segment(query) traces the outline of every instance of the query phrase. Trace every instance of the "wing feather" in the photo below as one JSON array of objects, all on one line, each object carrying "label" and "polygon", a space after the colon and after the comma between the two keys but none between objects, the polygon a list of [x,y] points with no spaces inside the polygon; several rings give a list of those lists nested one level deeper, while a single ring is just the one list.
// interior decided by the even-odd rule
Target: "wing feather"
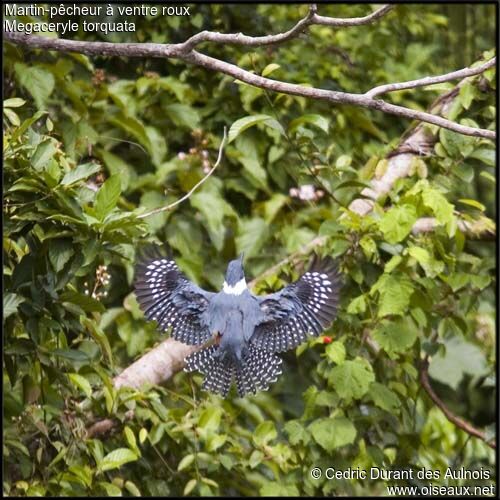
[{"label": "wing feather", "polygon": [[205,291],[187,279],[173,260],[163,256],[155,249],[148,249],[140,256],[136,265],[134,285],[137,300],[147,319],[157,321],[160,331],[166,331],[171,328],[173,338],[189,345],[201,345],[210,339],[211,335],[205,316],[206,310],[213,293]]},{"label": "wing feather", "polygon": [[306,340],[308,335],[317,336],[329,326],[335,318],[338,307],[340,284],[340,276],[335,263],[332,258],[318,259],[316,255],[310,269],[296,282],[289,285],[276,293],[257,298],[266,319],[256,328],[251,340],[252,344],[259,348],[273,352],[281,352],[296,347]]}]

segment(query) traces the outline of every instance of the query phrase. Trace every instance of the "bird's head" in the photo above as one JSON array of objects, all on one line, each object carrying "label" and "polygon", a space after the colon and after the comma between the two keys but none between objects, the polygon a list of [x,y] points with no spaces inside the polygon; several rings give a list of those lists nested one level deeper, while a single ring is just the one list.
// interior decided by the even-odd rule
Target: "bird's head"
[{"label": "bird's head", "polygon": [[245,277],[243,267],[243,253],[236,259],[229,262],[226,272],[225,279],[225,283],[230,287],[234,287],[239,283],[245,280]]}]

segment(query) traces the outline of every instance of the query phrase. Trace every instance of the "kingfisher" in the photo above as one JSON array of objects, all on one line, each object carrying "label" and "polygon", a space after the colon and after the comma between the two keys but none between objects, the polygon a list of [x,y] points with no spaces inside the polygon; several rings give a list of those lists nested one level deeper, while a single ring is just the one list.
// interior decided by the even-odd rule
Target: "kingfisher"
[{"label": "kingfisher", "polygon": [[149,248],[139,258],[136,265],[134,283],[137,300],[147,319],[156,321],[160,331],[170,331],[173,338],[185,344],[203,347],[186,357],[184,370],[188,372],[200,371],[204,376],[202,388],[226,397],[234,381],[239,397],[269,389],[270,384],[275,382],[281,373],[281,358],[276,354],[295,348],[307,339],[309,335],[316,336],[329,327],[336,315],[339,301],[340,277],[336,264],[330,257],[320,258],[315,254],[310,269],[295,282],[272,294],[261,296],[253,295],[248,288],[243,267],[243,254],[238,258],[229,262],[221,292],[217,293],[206,291],[187,279],[173,259],[162,256],[156,248]]}]

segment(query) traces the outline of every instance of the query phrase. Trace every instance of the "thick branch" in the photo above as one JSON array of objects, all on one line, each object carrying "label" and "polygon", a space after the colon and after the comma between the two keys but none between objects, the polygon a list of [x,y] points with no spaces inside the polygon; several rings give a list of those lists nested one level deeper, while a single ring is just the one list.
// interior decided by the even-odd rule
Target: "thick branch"
[{"label": "thick branch", "polygon": [[[482,129],[461,125],[436,115],[388,103],[382,100],[370,97],[366,94],[359,94],[334,91],[303,86],[266,78],[250,72],[230,63],[205,55],[193,50],[193,46],[200,42],[193,43],[191,38],[186,42],[178,44],[126,43],[93,42],[63,40],[31,35],[27,35],[11,32],[4,32],[4,38],[9,41],[30,47],[62,51],[73,51],[91,55],[109,55],[133,57],[155,57],[176,58],[201,67],[226,74],[255,87],[282,93],[323,100],[336,104],[350,104],[378,110],[390,114],[433,124],[466,135],[495,139],[496,135],[494,131]],[[239,36],[241,40],[243,35],[231,35],[237,40]]]},{"label": "thick branch", "polygon": [[468,422],[455,415],[436,394],[430,384],[428,372],[428,359],[427,357],[421,362],[420,373],[420,382],[422,386],[436,406],[441,410],[448,420],[468,434],[477,437],[485,442],[489,446],[494,449],[496,449],[496,442],[492,440],[488,440],[484,432],[477,429]]},{"label": "thick branch", "polygon": [[158,385],[167,380],[183,368],[185,358],[199,347],[193,346],[189,346],[177,341],[172,338],[168,338],[160,344],[145,354],[124,370],[113,381],[114,385],[117,389],[124,386],[139,389],[145,384]]},{"label": "thick branch", "polygon": [[188,199],[200,185],[204,183],[212,174],[215,170],[220,164],[222,159],[223,151],[227,142],[227,130],[224,126],[223,138],[219,147],[218,157],[215,163],[208,173],[187,193],[179,199],[172,203],[168,205],[161,207],[155,209],[145,213],[138,216],[138,218],[144,218],[161,212],[170,210],[182,202]]},{"label": "thick branch", "polygon": [[260,76],[242,69],[237,66],[197,52],[193,51],[181,58],[187,62],[226,74],[255,87],[282,93],[323,100],[336,104],[350,104],[373,109],[387,113],[436,125],[456,132],[465,135],[495,139],[497,134],[493,131],[461,125],[452,121],[436,115],[388,103],[382,100],[370,98],[362,94],[349,93],[301,86]]}]

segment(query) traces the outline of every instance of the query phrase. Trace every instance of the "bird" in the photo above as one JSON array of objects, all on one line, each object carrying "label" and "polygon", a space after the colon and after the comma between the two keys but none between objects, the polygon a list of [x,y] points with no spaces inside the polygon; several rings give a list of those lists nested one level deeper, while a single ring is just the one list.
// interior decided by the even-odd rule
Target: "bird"
[{"label": "bird", "polygon": [[190,372],[200,371],[204,376],[202,389],[227,397],[234,382],[239,397],[265,390],[276,381],[281,373],[282,360],[278,354],[296,347],[306,340],[309,335],[317,336],[331,325],[337,314],[340,288],[340,274],[336,263],[331,257],[321,258],[315,255],[309,269],[295,282],[272,294],[260,296],[250,293],[246,280],[243,265],[243,254],[228,263],[222,288],[218,293],[206,291],[187,279],[172,258],[163,256],[156,247],[149,247],[139,256],[135,269],[134,287],[138,303],[148,320],[156,321],[160,331],[170,331],[173,338],[185,344],[202,347],[185,358],[185,371]]}]

